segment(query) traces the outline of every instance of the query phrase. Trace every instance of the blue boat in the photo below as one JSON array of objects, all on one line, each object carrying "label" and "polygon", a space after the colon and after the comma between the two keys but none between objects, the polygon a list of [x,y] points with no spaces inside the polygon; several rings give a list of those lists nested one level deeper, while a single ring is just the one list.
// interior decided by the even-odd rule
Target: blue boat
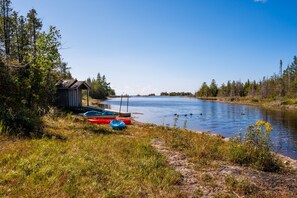
[{"label": "blue boat", "polygon": [[113,120],[110,122],[110,127],[111,125],[112,129],[121,130],[125,128],[126,128],[126,124],[121,120]]},{"label": "blue boat", "polygon": [[104,109],[99,107],[89,106],[85,106],[82,108],[86,111],[95,111],[104,113],[105,111],[106,115],[118,115],[122,117],[131,117],[131,113],[129,112],[122,112],[122,111],[120,112],[115,110],[109,109]]},{"label": "blue boat", "polygon": [[89,118],[98,118],[96,117],[100,118],[101,116],[101,118],[105,117],[110,118],[115,118],[116,116],[116,114],[112,112],[102,111],[101,112],[92,110],[90,111],[88,111],[82,114],[82,116]]}]

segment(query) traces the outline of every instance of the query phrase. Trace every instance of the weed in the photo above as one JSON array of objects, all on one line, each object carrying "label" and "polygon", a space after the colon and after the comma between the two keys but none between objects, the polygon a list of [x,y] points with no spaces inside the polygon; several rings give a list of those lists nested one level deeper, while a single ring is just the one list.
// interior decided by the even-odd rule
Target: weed
[{"label": "weed", "polygon": [[66,117],[68,120],[72,120],[72,112],[68,112],[66,115]]},{"label": "weed", "polygon": [[272,172],[276,172],[281,169],[282,165],[280,161],[275,154],[271,152],[272,148],[272,145],[270,141],[270,133],[272,129],[271,125],[268,123],[261,120],[256,122],[253,126],[248,126],[245,136],[243,141],[238,141],[242,138],[237,138],[233,139],[230,143],[230,155],[229,157],[231,161],[237,163],[241,165],[245,165],[254,167],[259,170],[267,171]]},{"label": "weed", "polygon": [[0,135],[3,134],[5,135],[13,133],[12,132],[12,131],[8,126],[7,127],[1,119],[0,121]]},{"label": "weed", "polygon": [[235,192],[239,194],[240,195],[248,195],[255,194],[258,190],[258,189],[255,184],[252,183],[247,180],[243,179],[237,179],[233,176],[229,176],[225,177],[225,180],[227,188],[232,192]]}]

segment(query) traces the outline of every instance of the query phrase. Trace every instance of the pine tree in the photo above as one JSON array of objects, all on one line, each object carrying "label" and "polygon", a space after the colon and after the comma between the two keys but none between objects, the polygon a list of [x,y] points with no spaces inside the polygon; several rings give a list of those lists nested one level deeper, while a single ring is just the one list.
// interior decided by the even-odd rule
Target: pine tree
[{"label": "pine tree", "polygon": [[216,82],[213,78],[212,81],[209,87],[209,93],[210,95],[208,96],[215,97],[216,97],[218,93],[218,88],[216,84]]},{"label": "pine tree", "polygon": [[11,46],[11,18],[10,20],[12,10],[11,5],[11,1],[9,0],[0,0],[0,21],[1,25],[0,36],[0,40],[4,45],[4,49],[2,53],[3,54],[7,57],[4,58],[7,60],[9,60],[10,51],[11,47],[10,44]]},{"label": "pine tree", "polygon": [[33,55],[33,57],[35,57],[36,49],[36,44],[38,36],[42,28],[42,24],[41,19],[37,18],[37,13],[35,9],[32,9],[28,12],[27,17],[27,23],[26,28],[28,35],[29,41],[29,45]]}]

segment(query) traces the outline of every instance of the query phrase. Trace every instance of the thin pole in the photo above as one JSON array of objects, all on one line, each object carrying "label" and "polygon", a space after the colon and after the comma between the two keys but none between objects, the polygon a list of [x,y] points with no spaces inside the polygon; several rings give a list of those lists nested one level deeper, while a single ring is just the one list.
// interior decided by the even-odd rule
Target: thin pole
[{"label": "thin pole", "polygon": [[89,106],[89,89],[87,89],[87,106]]},{"label": "thin pole", "polygon": [[129,95],[127,95],[127,111],[128,113],[129,100]]},{"label": "thin pole", "polygon": [[121,95],[120,107],[119,111],[119,115],[120,115],[122,103],[122,99],[123,95]]}]

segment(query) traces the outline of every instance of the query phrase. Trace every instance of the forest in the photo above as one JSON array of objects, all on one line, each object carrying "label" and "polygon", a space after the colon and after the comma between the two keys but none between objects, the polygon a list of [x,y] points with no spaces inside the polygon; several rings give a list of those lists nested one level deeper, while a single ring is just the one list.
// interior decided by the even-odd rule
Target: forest
[{"label": "forest", "polygon": [[249,80],[243,83],[239,81],[228,81],[227,83],[223,83],[219,88],[214,78],[208,86],[205,81],[200,88],[195,94],[196,97],[240,97],[263,98],[269,98],[273,99],[280,98],[297,98],[297,58],[295,55],[292,63],[287,66],[285,70],[283,70],[283,63],[280,59],[279,74],[275,74],[270,77],[263,77],[263,79],[257,82]]},{"label": "forest", "polygon": [[[0,88],[1,92],[0,97],[0,132],[13,135],[20,135],[31,136],[39,135],[42,130],[41,116],[46,114],[54,104],[56,97],[56,83],[61,79],[71,79],[70,67],[64,61],[59,51],[62,48],[60,31],[54,26],[49,26],[47,31],[44,30],[42,21],[38,16],[36,9],[29,10],[26,16],[22,16],[17,12],[13,10],[11,0],[0,0]],[[96,80],[87,79],[92,88],[91,97],[106,98],[108,94],[113,94],[114,92],[106,81],[105,76],[98,75]]]}]

